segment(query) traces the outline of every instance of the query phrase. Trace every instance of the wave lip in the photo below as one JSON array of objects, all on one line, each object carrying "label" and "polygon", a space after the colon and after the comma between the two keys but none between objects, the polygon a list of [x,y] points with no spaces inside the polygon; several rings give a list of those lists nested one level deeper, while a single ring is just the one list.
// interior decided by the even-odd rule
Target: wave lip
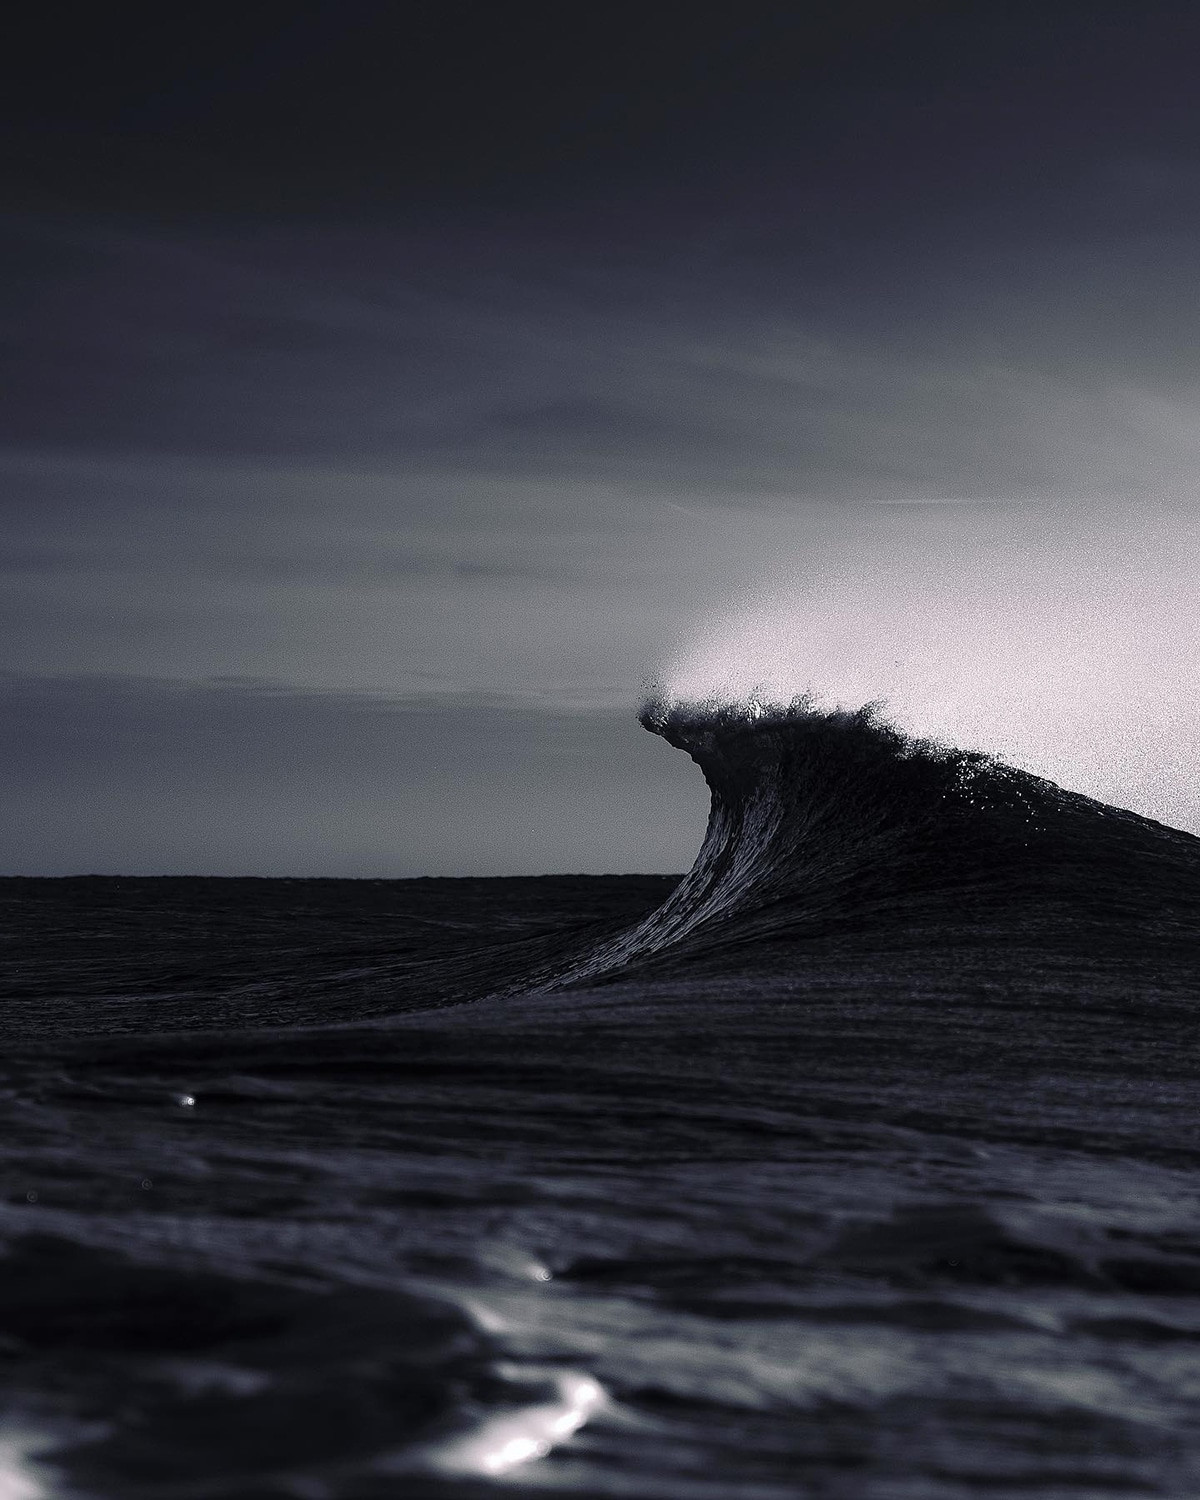
[{"label": "wave lip", "polygon": [[585,979],[669,949],[891,924],[962,923],[1040,931],[1080,920],[1142,919],[1200,930],[1200,839],[1129,812],[1112,808],[984,755],[910,737],[886,721],[879,705],[826,711],[805,695],[786,703],[690,703],[658,695],[643,704],[639,722],[696,761],[711,791],[711,809],[705,838],[693,867],[665,903],[640,924],[597,950],[564,978]]}]

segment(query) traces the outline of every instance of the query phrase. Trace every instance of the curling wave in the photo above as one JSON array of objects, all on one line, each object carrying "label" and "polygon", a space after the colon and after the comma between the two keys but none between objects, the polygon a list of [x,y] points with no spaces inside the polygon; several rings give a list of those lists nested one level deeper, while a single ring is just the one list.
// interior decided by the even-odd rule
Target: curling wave
[{"label": "curling wave", "polygon": [[894,928],[1012,932],[1044,939],[1066,932],[1118,927],[1125,938],[1200,934],[1200,839],[1125,810],[1113,808],[982,755],[912,738],[886,722],[877,704],[854,711],[821,711],[806,697],[781,705],[688,704],[657,696],[644,704],[639,721],[697,762],[712,792],[707,834],[692,869],[663,905],[638,925],[599,947],[562,977],[569,981],[592,978],[636,961],[733,943],[791,940],[829,930]]}]

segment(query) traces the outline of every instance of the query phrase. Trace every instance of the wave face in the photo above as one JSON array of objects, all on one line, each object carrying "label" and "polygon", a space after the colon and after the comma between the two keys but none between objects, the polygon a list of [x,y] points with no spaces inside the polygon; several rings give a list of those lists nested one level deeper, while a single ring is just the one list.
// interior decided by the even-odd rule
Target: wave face
[{"label": "wave face", "polygon": [[886,722],[874,704],[854,712],[817,710],[807,698],[782,706],[681,704],[653,698],[641,709],[640,723],[695,760],[711,789],[711,810],[705,839],[693,868],[661,907],[621,937],[604,944],[565,976],[574,982],[659,955],[865,928],[1015,930],[1044,939],[1118,922],[1126,941],[1143,932],[1159,938],[1200,932],[1200,838],[1100,803],[985,756],[910,738]]}]

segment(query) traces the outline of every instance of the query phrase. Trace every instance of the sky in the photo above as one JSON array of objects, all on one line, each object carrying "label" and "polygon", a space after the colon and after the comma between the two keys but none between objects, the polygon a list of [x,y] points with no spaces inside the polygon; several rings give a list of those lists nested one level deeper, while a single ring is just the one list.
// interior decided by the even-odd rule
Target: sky
[{"label": "sky", "polygon": [[6,393],[0,424],[0,872],[401,876],[686,869],[701,840],[708,799],[696,767],[636,725],[637,703],[653,683],[686,698],[808,691],[831,703],[881,701],[904,728],[988,751],[1109,801],[1200,832],[1200,532],[1194,476],[1200,445],[1200,114],[1194,103],[1200,12],[1178,4],[938,3],[599,6],[250,2],[236,7],[40,7],[0,77],[4,172],[0,338]]}]

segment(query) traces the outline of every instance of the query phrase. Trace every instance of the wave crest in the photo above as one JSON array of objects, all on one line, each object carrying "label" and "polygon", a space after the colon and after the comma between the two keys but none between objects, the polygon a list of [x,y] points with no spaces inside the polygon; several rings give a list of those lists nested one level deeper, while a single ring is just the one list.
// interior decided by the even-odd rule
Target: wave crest
[{"label": "wave crest", "polygon": [[584,979],[670,951],[760,940],[788,941],[832,929],[889,926],[908,931],[933,922],[1009,927],[1077,920],[1110,905],[1128,914],[1132,891],[1157,915],[1186,898],[1193,922],[1200,907],[1200,839],[1106,806],[985,755],[908,736],[886,720],[882,704],[823,710],[809,694],[780,703],[752,695],[747,702],[688,702],[656,692],[638,714],[642,725],[691,757],[702,771],[712,796],[707,832],[694,866],[663,906],[630,931],[603,945],[564,977]]}]

